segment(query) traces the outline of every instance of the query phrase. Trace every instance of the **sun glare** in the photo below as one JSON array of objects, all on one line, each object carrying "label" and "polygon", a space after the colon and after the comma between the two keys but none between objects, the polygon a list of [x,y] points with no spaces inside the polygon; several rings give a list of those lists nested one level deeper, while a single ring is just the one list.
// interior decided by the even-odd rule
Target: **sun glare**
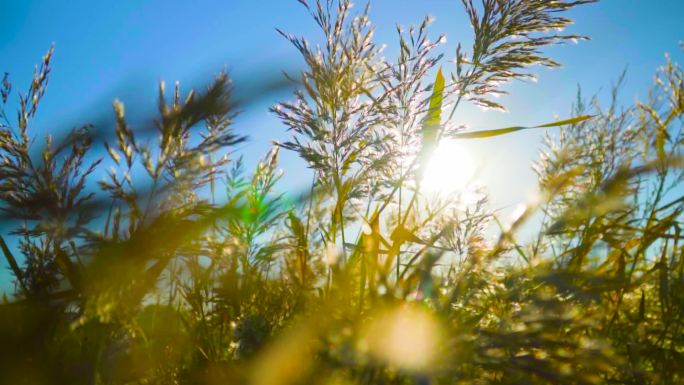
[{"label": "sun glare", "polygon": [[435,150],[426,167],[424,176],[422,182],[423,191],[443,196],[460,193],[465,193],[472,182],[475,175],[476,169],[474,161],[464,145],[454,140],[442,140]]}]

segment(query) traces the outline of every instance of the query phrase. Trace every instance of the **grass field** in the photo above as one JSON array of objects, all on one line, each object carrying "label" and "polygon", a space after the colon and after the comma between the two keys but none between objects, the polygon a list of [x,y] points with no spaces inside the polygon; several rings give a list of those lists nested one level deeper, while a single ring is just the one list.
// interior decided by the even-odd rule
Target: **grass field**
[{"label": "grass field", "polygon": [[[291,134],[291,140],[275,144],[254,169],[246,170],[235,149],[247,139],[232,129],[239,116],[228,75],[220,72],[205,89],[189,92],[159,84],[158,114],[142,124],[128,122],[124,101],[114,100],[111,129],[87,125],[60,136],[36,137],[32,126],[50,79],[52,47],[41,60],[28,89],[16,90],[7,74],[0,87],[0,247],[13,276],[15,292],[0,304],[0,384],[684,384],[684,307],[683,162],[684,70],[668,58],[657,72],[647,98],[628,105],[620,103],[620,77],[607,104],[579,92],[569,114],[555,121],[478,130],[464,129],[458,111],[465,103],[480,106],[483,114],[506,109],[499,98],[508,82],[533,79],[531,68],[561,65],[545,52],[548,47],[586,39],[562,32],[571,21],[564,12],[594,1],[462,0],[472,28],[472,45],[457,44],[431,32],[430,20],[398,32],[399,55],[385,58],[375,40],[368,10],[344,0],[300,0],[323,38],[321,46],[285,31],[277,31],[300,53],[306,68],[291,78],[298,91],[271,109]],[[541,192],[538,199],[517,207],[512,218],[502,218],[489,204],[487,192],[472,180],[476,170],[466,154],[469,142],[553,127],[534,166]],[[314,173],[306,193],[293,202],[277,190],[283,173],[278,162],[283,151],[295,152]],[[522,241],[518,230],[541,217],[533,239]],[[457,53],[452,63],[434,49],[452,43]]]}]

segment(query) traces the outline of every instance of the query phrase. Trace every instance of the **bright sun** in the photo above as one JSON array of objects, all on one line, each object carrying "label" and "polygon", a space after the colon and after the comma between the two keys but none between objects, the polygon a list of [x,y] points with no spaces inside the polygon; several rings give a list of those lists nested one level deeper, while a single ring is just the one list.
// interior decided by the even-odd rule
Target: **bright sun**
[{"label": "bright sun", "polygon": [[454,140],[442,140],[435,150],[427,164],[421,186],[424,192],[446,196],[452,194],[464,193],[472,182],[475,175],[476,169],[473,159],[462,144]]}]

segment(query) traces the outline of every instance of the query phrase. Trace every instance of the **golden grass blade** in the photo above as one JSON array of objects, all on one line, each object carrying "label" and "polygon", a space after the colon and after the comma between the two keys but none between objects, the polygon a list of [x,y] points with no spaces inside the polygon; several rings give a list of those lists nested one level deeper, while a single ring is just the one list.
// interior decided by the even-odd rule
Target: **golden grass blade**
[{"label": "golden grass blade", "polygon": [[452,137],[456,139],[477,139],[498,136],[522,130],[537,128],[545,128],[576,124],[592,118],[594,115],[584,115],[573,118],[545,124],[530,127],[524,126],[514,126],[505,128],[462,133],[457,134]]}]

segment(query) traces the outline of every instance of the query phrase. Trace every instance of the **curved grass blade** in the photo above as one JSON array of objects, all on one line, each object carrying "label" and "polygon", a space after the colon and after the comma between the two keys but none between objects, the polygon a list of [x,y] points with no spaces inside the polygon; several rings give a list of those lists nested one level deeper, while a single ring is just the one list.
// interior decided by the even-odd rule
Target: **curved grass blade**
[{"label": "curved grass blade", "polygon": [[584,115],[573,118],[550,123],[530,127],[526,126],[516,126],[491,130],[486,130],[462,133],[457,134],[452,137],[455,139],[474,139],[498,136],[522,130],[537,128],[544,128],[568,125],[576,124],[589,119],[595,115]]}]

